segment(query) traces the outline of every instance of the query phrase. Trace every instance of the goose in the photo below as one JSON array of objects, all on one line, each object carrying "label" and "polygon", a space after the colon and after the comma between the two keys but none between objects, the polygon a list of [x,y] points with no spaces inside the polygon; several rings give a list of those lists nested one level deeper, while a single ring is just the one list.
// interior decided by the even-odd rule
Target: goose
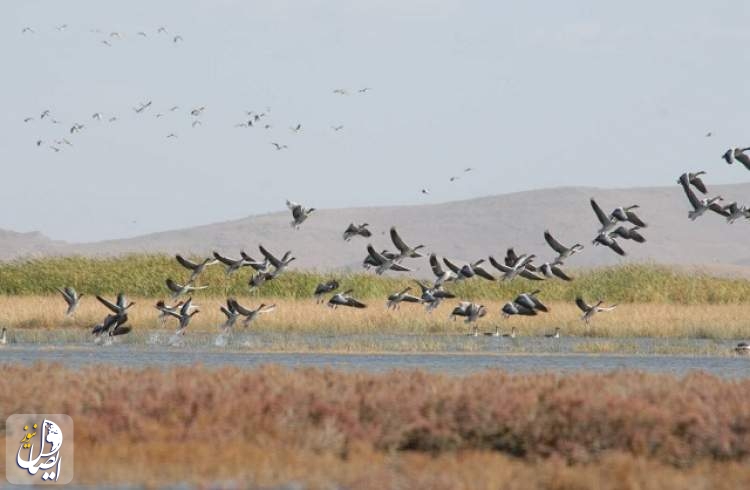
[{"label": "goose", "polygon": [[179,254],[178,253],[175,257],[179,264],[191,271],[191,275],[188,281],[188,285],[196,280],[199,275],[205,271],[206,267],[219,263],[219,260],[216,259],[206,258],[200,263],[196,263],[186,259]]},{"label": "goose", "polygon": [[103,40],[102,39],[101,44],[108,46],[106,47],[110,47],[113,45],[107,40]]},{"label": "goose", "polygon": [[334,125],[330,127],[332,129],[336,132],[337,132],[343,129],[345,127],[342,125]]},{"label": "goose", "polygon": [[7,345],[8,342],[7,337],[7,328],[3,326],[2,331],[0,334],[0,345]]},{"label": "goose", "polygon": [[558,262],[557,263],[553,262],[554,263],[545,262],[539,266],[539,270],[544,277],[552,279],[556,277],[565,281],[571,281],[574,279],[567,275],[561,268],[562,263]]},{"label": "goose", "polygon": [[421,303],[425,304],[427,312],[431,312],[439,306],[444,299],[450,299],[455,298],[454,294],[447,291],[443,290],[441,286],[430,288],[419,281],[415,281],[420,287],[421,291],[421,295],[420,299]]},{"label": "goose", "polygon": [[137,113],[141,113],[146,109],[152,105],[152,101],[150,101],[143,103],[139,104],[139,106],[132,109]]},{"label": "goose", "polygon": [[405,258],[420,258],[424,256],[416,251],[424,247],[424,245],[418,245],[415,247],[410,247],[402,240],[397,231],[395,226],[390,228],[390,236],[392,241],[394,245],[400,252],[399,256],[397,260],[399,261]]},{"label": "goose", "polygon": [[144,37],[148,37],[146,32],[142,31],[138,31],[137,34],[138,35]]},{"label": "goose", "polygon": [[502,337],[510,338],[515,339],[517,334],[517,328],[514,326],[513,326],[510,333],[506,333],[502,334]]},{"label": "goose", "polygon": [[724,215],[724,209],[717,203],[723,199],[720,195],[712,198],[705,198],[699,200],[690,187],[686,173],[680,177],[680,182],[687,197],[693,209],[688,214],[689,219],[693,221],[705,213],[709,209],[719,214]]},{"label": "goose", "polygon": [[301,123],[298,123],[296,126],[290,127],[290,130],[294,132],[295,133],[299,133],[302,129],[302,127]]},{"label": "goose", "polygon": [[558,253],[558,257],[552,262],[559,264],[584,248],[581,244],[577,243],[570,247],[567,247],[563,245],[553,237],[549,230],[544,231],[544,237],[546,241],[553,250]]},{"label": "goose", "polygon": [[203,111],[205,110],[205,106],[199,106],[201,107],[197,107],[191,110],[190,115],[194,116],[195,117],[200,116]]},{"label": "goose", "polygon": [[231,330],[240,316],[239,312],[234,307],[232,298],[228,298],[226,302],[226,306],[222,305],[220,306],[220,310],[226,317],[225,321],[219,328],[225,331]]},{"label": "goose", "polygon": [[475,322],[480,318],[485,316],[487,312],[485,306],[469,302],[462,302],[452,310],[451,316],[454,320],[458,316],[464,317],[467,324],[470,323]]},{"label": "goose", "polygon": [[191,124],[192,127],[194,128],[203,124],[202,121],[195,119]]},{"label": "goose", "polygon": [[736,202],[732,202],[722,208],[727,221],[730,225],[738,219],[743,217],[746,218],[750,218],[750,211],[744,206],[738,206]]},{"label": "goose", "polygon": [[343,239],[346,241],[350,241],[353,237],[360,236],[367,238],[371,237],[372,233],[367,229],[369,223],[363,223],[360,225],[356,225],[355,223],[351,223],[344,232],[343,235]]},{"label": "goose", "polygon": [[235,310],[241,315],[245,317],[242,323],[243,327],[248,327],[251,322],[259,315],[272,312],[276,309],[276,305],[274,304],[271,305],[261,304],[255,309],[250,309],[246,308],[239,304],[236,300],[232,300],[232,305]]},{"label": "goose", "polygon": [[274,142],[270,143],[274,146],[277,151],[283,150],[288,148],[288,146],[284,144],[284,145]]},{"label": "goose", "polygon": [[247,254],[243,251],[241,251],[240,254],[247,264],[255,270],[259,272],[270,272],[269,266],[269,262],[267,258],[262,261],[256,260]]},{"label": "goose", "polygon": [[73,134],[77,132],[80,132],[85,126],[79,123],[74,123],[69,130],[70,134]]},{"label": "goose", "polygon": [[338,289],[340,285],[338,281],[333,279],[323,283],[318,284],[314,292],[314,296],[316,300],[316,304],[320,304],[324,301],[323,296]]},{"label": "goose", "polygon": [[614,310],[617,306],[617,304],[606,307],[602,306],[604,300],[600,300],[592,306],[588,305],[581,297],[576,297],[576,304],[579,308],[583,312],[582,319],[588,325],[594,315],[600,312],[605,312]]},{"label": "goose", "polygon": [[262,271],[253,275],[249,280],[248,284],[252,292],[267,282],[275,278],[274,273],[266,271]]},{"label": "goose", "polygon": [[175,299],[182,295],[190,293],[195,291],[202,290],[208,288],[208,286],[193,286],[189,283],[184,285],[177,283],[170,278],[167,278],[165,282],[166,285],[169,290],[172,291],[172,299]]},{"label": "goose", "polygon": [[542,280],[544,279],[527,269],[535,255],[523,255],[518,257],[513,266],[509,266],[498,262],[493,256],[489,256],[489,260],[493,267],[494,267],[503,273],[502,280],[509,281],[518,276],[531,280]]},{"label": "goose", "polygon": [[35,30],[33,28],[29,27],[24,27],[21,32],[23,33],[21,34],[29,33],[34,34],[35,32]]},{"label": "goose", "polygon": [[386,305],[388,310],[396,310],[400,309],[400,304],[405,301],[411,303],[419,303],[422,301],[417,297],[407,293],[413,288],[407,287],[398,293],[394,293],[388,296]]},{"label": "goose", "polygon": [[68,307],[64,316],[69,317],[73,315],[78,307],[81,299],[85,295],[81,294],[79,295],[74,288],[70,287],[63,288],[56,288],[62,295]]},{"label": "goose", "polygon": [[501,335],[499,331],[499,325],[500,324],[496,325],[496,330],[493,332],[484,332],[483,336],[500,337],[501,337]]},{"label": "goose", "polygon": [[626,256],[626,253],[616,241],[613,237],[611,231],[606,233],[599,233],[593,241],[593,245],[597,246],[599,245],[603,245],[608,247],[618,254],[622,256]]},{"label": "goose", "polygon": [[118,295],[115,303],[113,303],[101,296],[97,295],[96,299],[117,316],[120,317],[125,316],[127,310],[136,304],[133,302],[128,302],[124,293],[120,292]]},{"label": "goose", "polygon": [[259,249],[265,258],[275,269],[271,272],[272,278],[274,278],[281,274],[288,266],[292,261],[296,260],[296,258],[291,256],[291,251],[285,252],[281,259],[277,258],[261,245],[259,245]]},{"label": "goose", "polygon": [[[214,250],[213,255],[216,260],[226,266],[225,273],[227,276],[231,275],[243,267],[250,266],[256,261],[248,261],[242,256],[238,259],[233,259],[222,255],[215,251]],[[260,266],[260,263],[256,263],[256,264]]]},{"label": "goose", "polygon": [[168,312],[167,314],[173,317],[178,319],[179,323],[177,330],[175,332],[175,336],[184,335],[187,328],[193,316],[200,312],[200,309],[195,309],[192,311],[188,311],[191,309],[187,306],[191,304],[191,297],[183,305],[178,312]]},{"label": "goose", "polygon": [[369,87],[365,87],[358,90],[358,93],[365,93],[373,89]]},{"label": "goose", "polygon": [[184,303],[183,301],[180,301],[173,306],[167,305],[163,300],[159,300],[155,305],[155,308],[160,311],[158,319],[162,327],[166,321],[167,317],[170,316],[170,312],[173,313],[178,312]]},{"label": "goose", "polygon": [[526,293],[521,293],[514,299],[513,303],[524,307],[530,310],[535,310],[545,312],[549,312],[549,309],[535,296],[539,294],[540,290],[536,290]]},{"label": "goose", "polygon": [[441,286],[444,283],[457,280],[458,278],[457,274],[450,270],[445,270],[441,265],[435,253],[430,255],[429,260],[430,266],[432,271],[436,277],[434,284],[435,287]]},{"label": "goose", "polygon": [[600,222],[601,226],[598,232],[599,234],[607,233],[613,229],[616,225],[617,221],[611,216],[606,215],[601,208],[592,197],[590,201],[591,206]]},{"label": "goose", "polygon": [[44,109],[40,115],[40,119],[44,119],[46,117],[50,115],[50,110],[46,109],[45,110]]},{"label": "goose", "polygon": [[183,41],[183,37],[181,35],[177,35],[173,37],[173,43],[177,43]]},{"label": "goose", "polygon": [[157,29],[157,33],[161,33],[165,34],[167,33],[167,29],[163,26],[162,26]]},{"label": "goose", "polygon": [[353,307],[363,309],[361,308],[366,308],[366,305],[350,296],[352,290],[350,289],[341,293],[337,293],[329,299],[328,306],[335,309],[339,306]]},{"label": "goose", "polygon": [[699,177],[707,173],[704,171],[700,171],[695,173],[684,173],[685,177],[681,176],[677,181],[679,185],[684,177],[686,180],[703,194],[707,194],[707,189],[703,180]]},{"label": "goose", "polygon": [[626,207],[619,207],[614,209],[610,215],[610,218],[615,221],[624,222],[629,222],[641,228],[646,228],[647,224],[640,219],[632,210],[634,209],[638,209],[640,205],[633,205]]},{"label": "goose", "polygon": [[609,235],[616,235],[624,239],[636,241],[638,243],[645,243],[646,239],[637,231],[641,228],[639,226],[635,226],[630,228],[629,229],[623,226],[619,226]]},{"label": "goose", "polygon": [[173,138],[177,138],[178,136],[174,133],[170,133],[165,137],[168,139]]},{"label": "goose", "polygon": [[485,261],[481,259],[475,262],[467,264],[461,267],[454,264],[446,258],[442,258],[444,263],[455,275],[457,281],[469,279],[475,276],[475,275],[491,281],[496,279],[479,265]]},{"label": "goose", "polygon": [[429,189],[423,188],[422,190],[421,188],[421,193],[425,195],[429,195],[430,194]]},{"label": "goose", "polygon": [[103,335],[107,335],[112,336],[130,332],[130,327],[126,327],[125,324],[128,320],[127,314],[117,315],[119,314],[108,314],[102,322],[102,323],[95,325],[92,330],[92,334],[99,339]]},{"label": "goose", "polygon": [[739,161],[750,171],[750,157],[743,152],[750,150],[750,147],[746,148],[742,148],[734,147],[726,151],[722,156],[727,163],[731,165],[735,160]]},{"label": "goose", "polygon": [[[750,354],[750,343],[746,342],[742,342],[738,343],[734,350],[739,354],[745,355]],[[5,329],[4,328],[3,331],[3,335],[5,331]],[[3,342],[1,341],[0,341],[1,344]]]},{"label": "goose", "polygon": [[[362,265],[364,269],[369,269],[372,267],[378,267],[381,263],[374,256],[368,253],[367,257],[363,261]],[[389,260],[394,259],[399,255],[384,249],[377,255],[381,256],[385,259]]]},{"label": "goose", "polygon": [[311,213],[315,211],[315,208],[305,208],[301,205],[293,201],[287,200],[286,203],[287,206],[292,213],[293,219],[291,226],[296,229],[299,229],[300,225],[308,218]]},{"label": "goose", "polygon": [[560,327],[556,327],[554,333],[549,333],[545,334],[545,337],[550,338],[560,339]]},{"label": "goose", "polygon": [[515,315],[528,316],[533,316],[537,315],[537,310],[532,308],[528,308],[525,306],[518,304],[514,302],[507,302],[501,309],[502,315],[505,319]]},{"label": "goose", "polygon": [[333,90],[333,93],[339,95],[348,95],[348,91],[346,89],[340,88],[338,88]]},{"label": "goose", "polygon": [[367,249],[369,255],[365,262],[372,264],[376,269],[376,273],[380,275],[389,270],[404,272],[412,271],[410,269],[397,263],[397,262],[402,255],[390,254],[390,257],[380,254],[373,248],[371,244],[368,244]]},{"label": "goose", "polygon": [[22,122],[27,123],[34,120],[34,118],[32,117],[27,117],[22,120],[24,121]]},{"label": "goose", "polygon": [[91,118],[100,122],[103,116],[102,113],[98,112],[94,112],[96,113],[92,114]]}]

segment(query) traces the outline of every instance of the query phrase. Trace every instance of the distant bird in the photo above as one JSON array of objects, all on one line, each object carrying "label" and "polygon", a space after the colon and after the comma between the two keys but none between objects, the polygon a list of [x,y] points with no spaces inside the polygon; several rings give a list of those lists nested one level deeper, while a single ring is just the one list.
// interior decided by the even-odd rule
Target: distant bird
[{"label": "distant bird", "polygon": [[[750,354],[750,343],[746,342],[742,342],[738,343],[736,347],[734,348],[735,352],[741,355],[746,355]],[[5,330],[6,329],[3,329],[3,335]],[[0,343],[2,343],[2,340],[0,340]]]},{"label": "distant bird", "polygon": [[337,132],[343,129],[345,127],[342,125],[338,125],[334,126],[331,126],[331,130],[332,129]]},{"label": "distant bird", "polygon": [[[687,181],[697,189],[703,194],[707,194],[707,189],[705,185],[700,176],[706,174],[705,170],[694,173],[685,173]],[[678,179],[677,183],[681,185],[682,176]]]},{"label": "distant bird", "polygon": [[172,291],[172,298],[175,299],[182,295],[184,295],[195,291],[202,290],[208,288],[208,286],[193,286],[190,284],[186,284],[184,285],[177,283],[170,278],[169,278],[164,282],[169,290]]},{"label": "distant bird", "polygon": [[194,120],[191,124],[192,127],[194,128],[198,126],[202,125],[202,121],[198,120]]},{"label": "distant bird", "polygon": [[722,206],[717,203],[724,198],[718,196],[711,198],[698,199],[697,197],[690,187],[687,174],[683,174],[680,178],[680,182],[687,197],[693,209],[688,214],[689,220],[694,220],[701,216],[709,209],[718,214],[723,215],[725,214]]},{"label": "distant bird", "polygon": [[373,90],[369,87],[364,87],[360,89],[357,91],[360,93],[365,93],[371,90]]},{"label": "distant bird", "polygon": [[340,88],[338,89],[334,89],[333,92],[334,94],[343,95],[348,95],[348,91],[344,89]]},{"label": "distant bird", "polygon": [[328,302],[328,306],[335,309],[339,306],[353,307],[362,309],[363,308],[367,308],[365,304],[355,299],[351,296],[352,290],[350,289],[342,293],[338,293],[331,297]]},{"label": "distant bird", "polygon": [[171,313],[177,313],[185,302],[181,301],[172,306],[167,305],[163,300],[158,300],[154,307],[161,312],[158,318],[161,325],[163,326],[165,322],[167,317],[171,316]]},{"label": "distant bird", "polygon": [[302,126],[300,122],[296,126],[292,127],[290,127],[290,130],[296,133],[298,133],[302,130]]},{"label": "distant bird", "polygon": [[453,176],[451,177],[450,177],[449,181],[452,182],[453,182],[459,179],[461,177]]},{"label": "distant bird", "polygon": [[120,38],[122,37],[121,34],[118,32],[111,32],[109,36],[112,38],[122,39]]},{"label": "distant bird", "polygon": [[44,119],[46,117],[50,115],[50,110],[43,110],[43,111],[40,116],[40,119]]},{"label": "distant bird", "polygon": [[560,331],[561,331],[560,327],[556,327],[553,333],[551,333],[545,334],[545,337],[549,338],[553,338],[557,339],[560,338]]},{"label": "distant bird", "polygon": [[165,137],[168,139],[173,138],[177,138],[178,136],[174,133],[170,133]]},{"label": "distant bird", "polygon": [[111,47],[111,43],[110,42],[106,40],[102,40],[101,43],[102,44],[107,45],[105,46]]},{"label": "distant bird", "polygon": [[334,291],[339,288],[340,284],[335,278],[324,283],[319,283],[314,291],[314,296],[318,305],[324,301],[323,296]]},{"label": "distant bird", "polygon": [[43,144],[43,140],[37,140],[36,142],[36,146],[39,147]]},{"label": "distant bird", "polygon": [[49,146],[49,148],[56,152],[56,153],[61,151],[60,148],[53,146]]},{"label": "distant bird", "polygon": [[413,288],[407,287],[400,291],[401,292],[394,293],[388,296],[386,305],[388,310],[396,310],[400,309],[400,305],[402,302],[419,303],[421,302],[421,299],[407,293]]},{"label": "distant bird", "polygon": [[173,43],[177,43],[183,41],[183,37],[181,35],[177,35],[173,37]]},{"label": "distant bird", "polygon": [[722,156],[727,163],[731,165],[735,160],[739,161],[750,171],[750,157],[743,152],[750,150],[750,147],[746,148],[742,148],[734,147],[726,151]]},{"label": "distant bird", "polygon": [[132,109],[137,113],[141,113],[152,105],[152,101],[147,101],[149,102],[142,103],[138,105],[139,106]]},{"label": "distant bird", "polygon": [[109,122],[111,123],[116,121],[119,119],[115,116],[113,116],[109,118],[108,121]]},{"label": "distant bird", "polygon": [[577,243],[569,247],[563,245],[552,236],[549,230],[544,231],[544,239],[554,251],[558,253],[558,257],[552,262],[555,264],[562,264],[562,262],[570,257],[584,248],[581,244]]},{"label": "distant bird", "polygon": [[286,145],[282,145],[278,143],[274,142],[270,143],[274,146],[277,151],[283,150],[288,148],[288,146]]},{"label": "distant bird", "polygon": [[219,328],[225,331],[229,331],[233,328],[240,316],[239,312],[235,308],[232,302],[235,301],[231,298],[228,298],[226,304],[227,305],[221,305],[219,309],[226,317],[225,321]]},{"label": "distant bird", "polygon": [[187,269],[191,271],[191,275],[189,281],[188,279],[188,284],[192,283],[199,275],[205,271],[206,267],[219,263],[218,259],[205,258],[202,262],[198,263],[193,262],[183,257],[178,253],[175,257],[178,263]]},{"label": "distant bird", "polygon": [[292,213],[293,221],[290,223],[293,228],[298,229],[303,222],[308,218],[311,213],[315,211],[315,208],[305,208],[301,205],[293,201],[287,200],[286,203],[287,206]]},{"label": "distant bird", "polygon": [[147,34],[143,31],[139,31],[138,30],[137,35],[144,37],[147,37]]},{"label": "distant bird", "polygon": [[472,167],[468,167],[464,169],[464,172],[470,172],[474,170]]},{"label": "distant bird", "polygon": [[167,29],[163,26],[162,26],[157,29],[157,33],[161,33],[165,34],[167,33]]},{"label": "distant bird", "polygon": [[496,327],[494,332],[484,332],[483,335],[486,336],[497,337],[501,337],[500,330],[499,332],[500,327],[499,324],[496,324]]},{"label": "distant bird", "polygon": [[706,133],[705,136],[706,137],[711,137],[712,135],[712,131],[711,133],[710,131]]},{"label": "distant bird", "polygon": [[473,278],[475,275],[494,282],[495,278],[479,265],[485,262],[483,258],[475,262],[466,264],[460,267],[450,261],[446,258],[443,258],[443,262],[455,275],[457,280],[463,280]]},{"label": "distant bird", "polygon": [[424,248],[424,245],[418,245],[414,247],[411,247],[406,244],[399,235],[394,225],[390,230],[390,236],[393,243],[400,253],[397,259],[399,261],[405,258],[419,258],[424,257],[417,250]]},{"label": "distant bird", "polygon": [[259,308],[252,309],[246,308],[241,305],[235,300],[231,300],[233,308],[241,315],[245,317],[242,323],[243,327],[248,327],[259,315],[272,312],[277,308],[275,304],[270,305],[262,304],[257,307]]},{"label": "distant bird", "polygon": [[92,114],[91,118],[98,121],[101,121],[102,117],[102,114],[99,112],[95,112],[97,113]]},{"label": "distant bird", "polygon": [[502,334],[502,337],[510,338],[515,339],[517,335],[517,329],[514,325],[511,329],[511,332],[509,333]]},{"label": "distant bird", "polygon": [[68,26],[67,24],[62,24],[58,26],[57,25],[56,30],[61,31],[65,30]]},{"label": "distant bird", "polygon": [[436,278],[434,285],[436,287],[440,286],[447,282],[454,281],[458,279],[458,275],[451,270],[445,270],[442,266],[437,256],[434,253],[429,256],[429,261],[431,269]]},{"label": "distant bird", "polygon": [[360,236],[367,238],[371,237],[372,233],[367,229],[369,223],[362,223],[360,226],[354,223],[350,223],[350,224],[344,232],[343,235],[343,239],[346,241],[350,241],[353,237]]},{"label": "distant bird", "polygon": [[74,123],[72,127],[70,128],[69,132],[72,134],[78,132],[84,128],[84,125],[78,123]]},{"label": "distant bird", "polygon": [[581,297],[576,297],[576,304],[579,308],[583,312],[582,319],[588,325],[594,315],[600,312],[606,312],[611,311],[615,309],[617,305],[612,305],[608,307],[603,307],[603,300],[599,300],[596,304],[592,305],[588,305]]},{"label": "distant bird", "polygon": [[205,106],[201,106],[199,107],[193,108],[190,113],[191,115],[195,117],[200,116],[205,109]]},{"label": "distant bird", "polygon": [[487,311],[485,306],[470,302],[462,302],[451,311],[451,316],[455,321],[455,317],[460,316],[464,318],[466,323],[476,322],[480,318],[486,315]]},{"label": "distant bird", "polygon": [[425,195],[428,195],[429,194],[429,190],[425,188],[423,188],[422,190],[421,188],[421,193]]},{"label": "distant bird", "polygon": [[34,34],[35,32],[35,30],[33,28],[29,27],[24,27],[21,32],[22,34],[29,33]]},{"label": "distant bird", "polygon": [[177,105],[170,107],[169,110],[171,112],[173,112],[179,109],[179,106],[175,106]]},{"label": "distant bird", "polygon": [[29,123],[27,122],[33,121],[34,118],[32,117],[25,117],[23,121],[25,123]]},{"label": "distant bird", "polygon": [[68,306],[65,315],[67,318],[73,315],[78,307],[81,299],[85,295],[81,294],[79,295],[74,288],[70,287],[63,288],[56,288],[60,292]]},{"label": "distant bird", "polygon": [[272,272],[266,271],[261,271],[251,277],[248,283],[251,291],[253,291],[259,288],[267,282],[273,280],[276,276]]}]

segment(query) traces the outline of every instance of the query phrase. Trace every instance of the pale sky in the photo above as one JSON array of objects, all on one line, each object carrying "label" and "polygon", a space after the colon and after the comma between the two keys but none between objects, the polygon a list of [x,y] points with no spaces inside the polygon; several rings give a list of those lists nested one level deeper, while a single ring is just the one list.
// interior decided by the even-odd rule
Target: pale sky
[{"label": "pale sky", "polygon": [[[0,228],[21,231],[38,230],[55,239],[85,241],[124,237],[283,210],[287,198],[320,208],[441,202],[539,188],[577,185],[619,187],[672,185],[683,170],[709,170],[708,183],[746,182],[750,174],[738,164],[729,168],[719,157],[731,145],[750,145],[747,116],[750,109],[748,3],[744,1],[502,2],[456,0],[310,1],[130,1],[126,2],[6,0],[0,3],[0,42],[3,62],[0,160],[3,170]],[[272,129],[233,127],[244,120],[244,110],[265,111],[269,106]],[[200,127],[191,128],[190,108],[206,106]],[[65,136],[72,144],[57,153],[48,147]],[[131,108],[148,99],[154,104],[140,115]],[[45,108],[60,124],[38,119]],[[86,125],[80,133],[68,134],[74,121]],[[351,91],[347,97],[331,93],[337,87]],[[288,129],[299,122],[304,127],[298,135]],[[90,119],[95,111],[104,114],[102,122]],[[276,152],[272,140],[290,147]],[[27,25],[37,32],[22,34]],[[169,34],[156,34],[163,25]]]}]

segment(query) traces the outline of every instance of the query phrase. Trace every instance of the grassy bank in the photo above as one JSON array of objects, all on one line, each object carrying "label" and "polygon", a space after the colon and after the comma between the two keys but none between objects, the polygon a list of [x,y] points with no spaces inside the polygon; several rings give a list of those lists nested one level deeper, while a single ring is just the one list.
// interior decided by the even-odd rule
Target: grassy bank
[{"label": "grassy bank", "polygon": [[697,373],[683,378],[627,372],[570,375],[510,375],[495,371],[461,377],[411,372],[372,374],[267,367],[255,370],[190,368],[130,370],[102,367],[72,371],[59,366],[39,365],[31,367],[2,366],[4,376],[0,377],[0,413],[68,413],[76,423],[76,481],[80,483],[126,482],[155,484],[178,481],[214,481],[237,478],[258,486],[298,481],[321,489],[336,483],[368,488],[368,480],[407,483],[409,488],[641,488],[744,488],[750,479],[750,381],[730,381]]},{"label": "grassy bank", "polygon": [[[511,299],[520,291],[539,288],[548,301],[571,301],[578,295],[593,299],[601,297],[613,302],[681,304],[750,304],[750,281],[679,272],[665,267],[646,265],[637,265],[570,272],[577,278],[572,284],[556,280],[534,283],[523,279],[493,283],[478,279],[448,287],[461,298],[488,301],[492,300],[503,301]],[[120,291],[125,291],[132,296],[149,297],[162,297],[166,295],[164,281],[168,276],[180,282],[189,275],[171,256],[134,255],[109,259],[69,258],[53,258],[35,261],[0,263],[0,295],[44,295],[55,294],[55,287],[71,285],[83,293],[113,295]],[[417,287],[409,276],[396,274],[380,277],[372,273],[336,274],[345,289],[352,288],[360,298],[381,300],[390,294],[406,286]],[[330,278],[331,274],[305,273],[291,270],[278,279],[263,286],[261,292],[264,297],[296,299],[309,297],[317,284]],[[196,294],[200,297],[222,298],[228,295],[239,296],[248,295],[247,281],[250,271],[244,270],[229,278],[225,277],[222,266],[217,265],[209,268],[200,281],[210,288]]]}]

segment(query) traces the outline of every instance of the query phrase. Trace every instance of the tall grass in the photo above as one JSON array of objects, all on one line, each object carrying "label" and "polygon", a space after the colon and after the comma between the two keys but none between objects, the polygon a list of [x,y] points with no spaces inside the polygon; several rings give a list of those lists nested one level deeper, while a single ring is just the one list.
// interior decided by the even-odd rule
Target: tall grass
[{"label": "tall grass", "polygon": [[[707,476],[710,470],[737,485],[750,477],[750,380],[731,381],[703,374],[678,377],[628,372],[560,376],[553,374],[511,375],[496,370],[460,377],[406,371],[377,374],[310,369],[292,370],[270,366],[251,370],[235,368],[209,369],[197,366],[166,370],[152,368],[136,370],[102,366],[71,371],[58,365],[40,364],[31,367],[0,365],[0,423],[11,413],[68,413],[76,423],[76,474],[81,480],[130,482],[190,480],[211,474],[215,478],[241,474],[262,480],[264,466],[273,468],[288,480],[331,470],[342,479],[347,465],[355,472],[370,464],[381,467],[412,463],[417,467],[405,473],[422,480],[409,488],[478,488],[475,483],[495,474],[490,466],[522,472],[531,484],[517,488],[551,487],[535,480],[523,469],[535,464],[554,480],[553,467],[557,473],[590,475],[591,468],[609,468],[609,481],[624,469],[639,482],[638,471],[659,470],[675,477],[678,468],[687,468],[686,474]],[[475,472],[460,472],[466,484],[438,485],[440,479],[428,480],[438,474],[448,478],[463,459]],[[615,488],[654,488],[620,483]],[[558,488],[587,488],[578,484]],[[446,468],[428,462],[441,461]]]},{"label": "tall grass", "polygon": [[[715,304],[750,303],[750,281],[742,279],[718,278],[702,274],[681,272],[666,267],[653,265],[628,265],[571,272],[577,277],[571,284],[556,280],[536,282],[519,279],[509,282],[490,282],[480,279],[450,285],[449,289],[463,299],[508,301],[521,291],[539,288],[548,301],[572,301],[578,294],[590,299],[603,298],[613,302],[695,304]],[[0,295],[36,295],[53,294],[56,286],[71,285],[83,293],[113,295],[120,291],[139,297],[161,297],[167,294],[164,281],[168,276],[180,282],[189,274],[171,257],[160,255],[131,255],[122,257],[101,259],[74,257],[0,263]],[[291,270],[261,288],[260,294],[265,297],[282,298],[309,298],[317,284],[336,275],[345,289],[352,288],[357,296],[366,299],[383,299],[389,294],[407,286],[418,287],[408,275],[390,274],[383,278],[371,273],[325,274]],[[228,295],[239,296],[248,295],[249,268],[227,279],[220,264],[209,268],[199,282],[210,288],[196,294],[200,297],[222,298]]]}]

